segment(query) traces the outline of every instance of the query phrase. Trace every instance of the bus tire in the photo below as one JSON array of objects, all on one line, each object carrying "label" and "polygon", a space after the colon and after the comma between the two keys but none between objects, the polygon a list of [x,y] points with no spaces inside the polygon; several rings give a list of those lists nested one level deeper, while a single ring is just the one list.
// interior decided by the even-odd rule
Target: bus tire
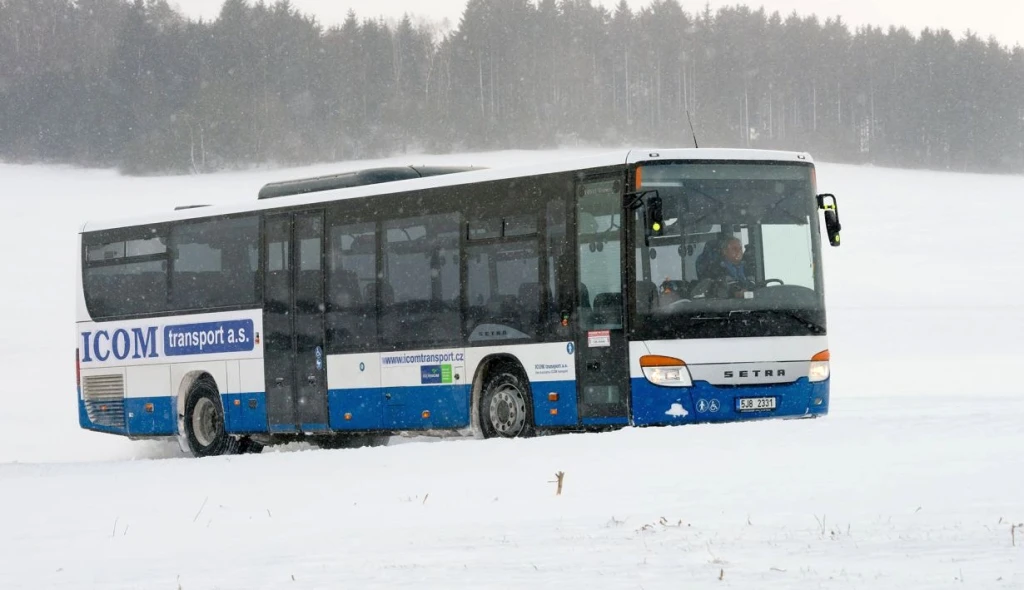
[{"label": "bus tire", "polygon": [[237,442],[225,431],[223,410],[216,385],[210,378],[199,378],[190,387],[186,400],[184,418],[185,431],[189,449],[194,457],[205,457],[236,453]]},{"label": "bus tire", "polygon": [[528,382],[519,371],[505,364],[489,375],[485,383],[480,403],[479,413],[481,429],[485,438],[518,438],[534,436],[534,417]]},{"label": "bus tire", "polygon": [[261,454],[264,448],[264,444],[256,441],[249,437],[243,437],[237,441],[237,448],[236,452],[239,454]]},{"label": "bus tire", "polygon": [[359,446],[364,447],[383,447],[388,445],[390,440],[390,435],[366,435],[361,439]]}]

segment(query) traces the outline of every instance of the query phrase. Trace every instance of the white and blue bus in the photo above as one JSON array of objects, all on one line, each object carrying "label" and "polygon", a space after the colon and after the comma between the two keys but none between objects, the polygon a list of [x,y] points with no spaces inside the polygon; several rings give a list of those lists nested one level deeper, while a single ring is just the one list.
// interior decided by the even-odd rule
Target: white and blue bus
[{"label": "white and blue bus", "polygon": [[394,433],[446,432],[487,437],[520,437],[549,432],[825,415],[829,405],[829,359],[821,257],[823,241],[839,245],[839,215],[833,195],[817,195],[814,164],[807,154],[748,150],[675,149],[631,151],[519,168],[437,171],[395,181],[280,183],[249,204],[182,208],[137,219],[86,223],[82,229],[77,306],[78,403],[81,427],[134,438],[173,437],[194,456],[258,451],[266,444],[302,440],[327,447],[378,444]]}]

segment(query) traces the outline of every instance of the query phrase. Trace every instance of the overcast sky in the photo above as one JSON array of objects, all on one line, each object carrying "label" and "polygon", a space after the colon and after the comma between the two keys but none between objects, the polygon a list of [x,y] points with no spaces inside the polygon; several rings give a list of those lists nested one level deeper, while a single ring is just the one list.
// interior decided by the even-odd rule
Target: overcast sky
[{"label": "overcast sky", "polygon": [[[795,10],[803,14],[816,13],[821,17],[841,15],[851,27],[863,24],[883,25],[905,25],[915,33],[926,27],[949,29],[958,38],[969,28],[985,38],[993,34],[1004,45],[1024,44],[1024,0],[755,0],[747,3],[754,7],[764,5],[769,12],[777,10],[785,15]],[[438,21],[448,19],[452,27],[457,25],[467,0],[292,0],[292,4],[303,12],[317,15],[324,25],[340,24],[351,7],[360,18],[381,16],[398,19],[405,12]],[[222,0],[169,0],[183,12],[193,17],[216,18]],[[706,0],[681,0],[684,9],[692,13],[702,9]],[[712,7],[743,2],[739,0],[709,0]],[[648,5],[651,0],[627,0],[634,9]],[[593,0],[594,4],[600,4],[612,8],[619,0]]]}]

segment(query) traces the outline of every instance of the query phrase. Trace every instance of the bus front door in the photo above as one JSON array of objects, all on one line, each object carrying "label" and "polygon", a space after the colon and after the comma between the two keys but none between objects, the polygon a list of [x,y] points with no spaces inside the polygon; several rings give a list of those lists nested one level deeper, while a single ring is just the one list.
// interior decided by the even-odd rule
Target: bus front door
[{"label": "bus front door", "polygon": [[582,425],[628,425],[628,346],[623,321],[622,238],[622,178],[617,176],[588,179],[577,184],[576,217],[578,260],[576,359],[579,416]]},{"label": "bus front door", "polygon": [[268,428],[271,433],[320,432],[328,430],[327,381],[324,327],[324,288],[323,253],[324,215],[322,210],[268,215],[265,219],[264,242],[264,359]]}]

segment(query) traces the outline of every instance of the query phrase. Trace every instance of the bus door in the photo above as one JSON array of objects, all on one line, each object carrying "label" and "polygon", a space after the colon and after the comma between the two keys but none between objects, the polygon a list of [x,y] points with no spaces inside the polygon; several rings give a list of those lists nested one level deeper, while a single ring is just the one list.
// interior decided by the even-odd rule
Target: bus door
[{"label": "bus door", "polygon": [[577,184],[576,216],[578,263],[576,342],[578,404],[581,424],[628,424],[628,346],[624,325],[622,258],[623,225],[622,216],[622,177],[603,176],[583,180]]},{"label": "bus door", "polygon": [[324,290],[323,253],[324,215],[322,211],[301,212],[269,215],[265,218],[264,244],[264,355],[268,424],[270,432],[315,432],[328,430],[327,380],[324,327]]}]

